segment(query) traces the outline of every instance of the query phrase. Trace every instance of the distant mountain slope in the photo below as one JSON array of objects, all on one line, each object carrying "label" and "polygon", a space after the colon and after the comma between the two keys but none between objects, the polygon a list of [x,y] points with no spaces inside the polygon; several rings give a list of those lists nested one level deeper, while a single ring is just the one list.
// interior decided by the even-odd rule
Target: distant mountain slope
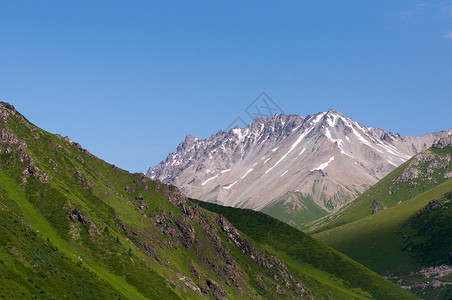
[{"label": "distant mountain slope", "polygon": [[316,233],[342,225],[355,221],[384,209],[394,206],[436,186],[452,178],[452,154],[451,137],[440,139],[439,144],[435,144],[433,148],[428,149],[420,153],[393,171],[363,194],[349,204],[345,206],[337,212],[319,220],[305,225],[304,228],[307,232]]},{"label": "distant mountain slope", "polygon": [[260,211],[272,216],[280,220],[294,225],[299,224],[303,224],[320,219],[328,214],[328,212],[315,203],[311,195],[304,196],[303,193],[295,191],[290,191],[282,196],[272,201]]},{"label": "distant mountain slope", "polygon": [[[313,237],[322,241],[382,275],[388,274],[392,272],[405,272],[431,264],[420,261],[411,256],[409,252],[404,251],[404,242],[406,238],[403,235],[403,228],[408,225],[415,216],[417,212],[425,208],[431,201],[443,199],[444,195],[452,190],[452,178],[445,182],[400,204],[350,223],[313,235]],[[441,253],[442,259],[436,257],[435,260],[440,260],[445,264],[448,258],[447,253]],[[447,224],[444,224],[444,228],[448,228]]]},{"label": "distant mountain slope", "polygon": [[[386,275],[399,284],[409,287],[416,294],[426,299],[449,299],[452,295],[452,285],[442,284],[433,274],[441,275],[452,273],[450,265],[452,245],[451,224],[452,210],[450,195],[452,191],[452,178],[447,181],[400,204],[350,223],[315,234],[314,237],[322,241],[382,275]],[[444,269],[445,273],[435,272],[434,269]]]},{"label": "distant mountain slope", "polygon": [[[171,154],[157,166],[148,170],[147,177],[178,186],[188,196],[205,201],[266,212],[279,219],[295,226],[337,210],[373,185],[396,167],[417,153],[428,148],[442,137],[448,136],[452,130],[424,135],[418,138],[403,136],[391,133],[375,128],[368,128],[336,111],[332,110],[304,118],[297,115],[276,115],[267,119],[257,118],[245,129],[235,128],[227,132],[221,131],[205,140],[188,136],[177,148],[177,152]],[[310,211],[310,207],[315,207],[315,212]]]},{"label": "distant mountain slope", "polygon": [[444,283],[438,278],[452,272],[450,264],[452,257],[452,208],[451,204],[452,184],[452,138],[448,137],[442,139],[430,149],[423,151],[396,169],[362,195],[336,213],[309,224],[305,228],[311,228],[314,236],[382,275],[386,275],[393,281],[425,299],[450,299],[452,295],[452,284]]},{"label": "distant mountain slope", "polygon": [[[197,299],[202,298],[225,299],[292,299],[296,298],[337,299],[364,299],[374,292],[365,286],[348,286],[346,281],[334,284],[327,280],[331,275],[314,268],[308,270],[296,267],[288,256],[280,255],[269,249],[251,240],[238,230],[221,215],[206,211],[190,201],[174,187],[147,178],[142,174],[131,174],[97,158],[70,139],[48,133],[31,124],[9,104],[0,103],[0,297],[18,299]],[[371,276],[370,280],[382,285],[382,290],[401,298],[409,298],[410,294],[396,288],[377,276]],[[333,250],[323,245],[315,255],[326,256]],[[336,263],[348,262],[344,267],[357,265],[344,256],[334,255],[344,260]],[[361,268],[362,274],[370,274],[368,270]]]},{"label": "distant mountain slope", "polygon": [[319,276],[319,281],[325,281],[331,284],[342,284],[351,288],[359,288],[369,292],[372,298],[377,299],[409,299],[414,296],[406,292],[403,295],[399,293],[399,289],[387,281],[382,279],[373,272],[366,269],[361,266],[340,253],[333,250],[300,231],[276,219],[259,212],[247,209],[242,209],[222,206],[215,204],[193,200],[207,210],[221,214],[227,218],[235,227],[255,241],[265,245],[270,249],[289,259],[294,266],[302,270],[313,271],[313,267],[321,271],[313,272]]}]

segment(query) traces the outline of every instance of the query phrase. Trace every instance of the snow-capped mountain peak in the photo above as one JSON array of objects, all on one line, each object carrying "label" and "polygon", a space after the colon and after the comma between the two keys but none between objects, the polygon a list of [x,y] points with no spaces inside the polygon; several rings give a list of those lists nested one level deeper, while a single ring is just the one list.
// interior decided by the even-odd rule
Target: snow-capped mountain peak
[{"label": "snow-capped mountain peak", "polygon": [[390,133],[377,128],[368,128],[335,110],[331,110],[304,117],[297,115],[277,115],[267,118],[256,117],[254,121],[244,128],[233,128],[228,132],[220,131],[207,139],[195,138],[189,134],[177,148],[177,152],[171,154],[157,166],[149,169],[147,175],[152,178],[177,185],[189,196],[202,200],[261,210],[265,210],[276,205],[282,201],[285,206],[289,205],[284,195],[295,190],[301,197],[308,198],[321,209],[330,212],[338,209],[415,154],[429,147],[443,136],[449,135],[450,131],[429,134],[416,138]]}]

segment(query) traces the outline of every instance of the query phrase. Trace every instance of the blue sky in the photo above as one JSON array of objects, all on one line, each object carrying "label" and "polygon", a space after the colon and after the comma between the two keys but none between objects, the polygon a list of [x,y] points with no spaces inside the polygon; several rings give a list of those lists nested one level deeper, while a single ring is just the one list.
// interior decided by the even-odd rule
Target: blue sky
[{"label": "blue sky", "polygon": [[226,127],[238,116],[246,116],[243,111],[263,90],[288,114],[308,115],[333,108],[366,125],[414,136],[451,127],[452,91],[452,1],[182,1],[14,1],[0,2],[0,100],[10,102],[32,122],[51,132],[69,136],[96,155],[109,162],[131,171],[145,171],[165,158],[189,134],[205,138]]}]

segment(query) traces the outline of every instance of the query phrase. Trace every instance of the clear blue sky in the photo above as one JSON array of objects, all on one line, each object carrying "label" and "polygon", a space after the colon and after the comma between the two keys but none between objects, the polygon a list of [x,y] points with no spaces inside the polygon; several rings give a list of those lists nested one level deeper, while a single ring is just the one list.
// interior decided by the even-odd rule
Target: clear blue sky
[{"label": "clear blue sky", "polygon": [[0,100],[10,102],[32,122],[50,132],[67,135],[98,156],[129,171],[145,171],[165,158],[188,133],[205,138],[224,128],[238,116],[244,116],[243,109],[264,90],[287,114],[308,115],[333,108],[366,125],[415,136],[452,127],[452,1],[271,1],[5,1],[0,2]]}]

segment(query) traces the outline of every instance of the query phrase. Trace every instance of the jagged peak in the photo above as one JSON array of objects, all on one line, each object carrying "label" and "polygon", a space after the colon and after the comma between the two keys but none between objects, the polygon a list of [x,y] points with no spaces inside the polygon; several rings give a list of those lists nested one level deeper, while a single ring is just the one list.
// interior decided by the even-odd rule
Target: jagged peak
[{"label": "jagged peak", "polygon": [[330,108],[327,112],[327,114],[340,114],[337,110]]},{"label": "jagged peak", "polygon": [[[290,123],[295,124],[300,124],[305,120],[302,116],[294,114],[287,115],[285,114],[276,114],[267,118],[256,116],[254,120],[244,128],[241,128],[237,126],[229,130],[228,134],[243,135],[243,133],[250,133],[257,130],[260,131],[267,127],[276,127],[281,128],[287,126],[285,125]],[[221,133],[222,131],[218,132]]]},{"label": "jagged peak", "polygon": [[179,151],[186,147],[193,146],[200,138],[194,136],[190,134],[187,134],[185,138],[181,143],[180,142],[177,148],[177,151]]},{"label": "jagged peak", "polygon": [[[319,112],[313,115],[309,114],[304,117],[300,115],[295,114],[291,114],[287,115],[283,113],[274,115],[266,118],[262,117],[256,116],[252,123],[251,123],[245,127],[239,129],[244,129],[252,126],[258,124],[267,124],[279,122],[285,122],[289,120],[310,121],[316,120],[316,123],[323,119],[331,117],[337,117],[346,119],[354,122],[353,120],[342,113],[332,108],[331,107],[328,111],[324,112]],[[361,125],[363,124],[358,123]],[[240,127],[235,127],[238,128]]]},{"label": "jagged peak", "polygon": [[345,116],[344,114],[337,110],[333,108],[331,108],[325,113],[330,114],[335,114],[343,116]]},{"label": "jagged peak", "polygon": [[[330,109],[326,112],[320,112],[314,115],[308,115],[305,119],[310,121],[312,126],[320,122],[322,126],[323,125],[327,125],[329,127],[334,127],[340,122],[344,123],[348,127],[352,127],[359,128],[362,130],[366,131],[370,129],[364,125],[359,122],[355,121],[351,118],[338,111],[334,109]],[[386,131],[380,130],[384,133]],[[380,129],[374,128],[378,130]]]},{"label": "jagged peak", "polygon": [[254,123],[265,123],[272,122],[289,120],[294,119],[298,119],[303,120],[303,117],[299,115],[295,114],[291,114],[287,115],[283,113],[279,114],[274,114],[273,116],[267,117],[266,118],[262,117],[256,116],[252,123],[250,123],[247,127],[253,124]]},{"label": "jagged peak", "polygon": [[[328,111],[324,112],[318,112],[317,114],[311,115],[307,115],[311,117],[317,117],[321,115],[323,117],[340,117],[345,118],[349,120],[351,120],[352,119],[348,117],[339,111],[338,111],[334,109],[330,108]],[[308,117],[305,118],[308,119]]]},{"label": "jagged peak", "polygon": [[256,116],[254,120],[244,128],[236,126],[227,132],[221,130],[208,138],[204,139],[198,137],[194,137],[190,134],[187,135],[184,140],[178,145],[177,150],[178,151],[185,149],[190,151],[196,144],[212,141],[218,138],[227,137],[225,136],[235,137],[242,141],[251,136],[256,136],[266,131],[277,131],[281,130],[291,132],[300,126],[304,124],[308,126],[324,125],[326,124],[331,127],[334,127],[339,119],[345,119],[347,123],[352,124],[355,122],[335,109],[330,109],[325,112],[319,112],[316,114],[303,117],[297,114],[274,114],[273,116],[265,117]]}]

